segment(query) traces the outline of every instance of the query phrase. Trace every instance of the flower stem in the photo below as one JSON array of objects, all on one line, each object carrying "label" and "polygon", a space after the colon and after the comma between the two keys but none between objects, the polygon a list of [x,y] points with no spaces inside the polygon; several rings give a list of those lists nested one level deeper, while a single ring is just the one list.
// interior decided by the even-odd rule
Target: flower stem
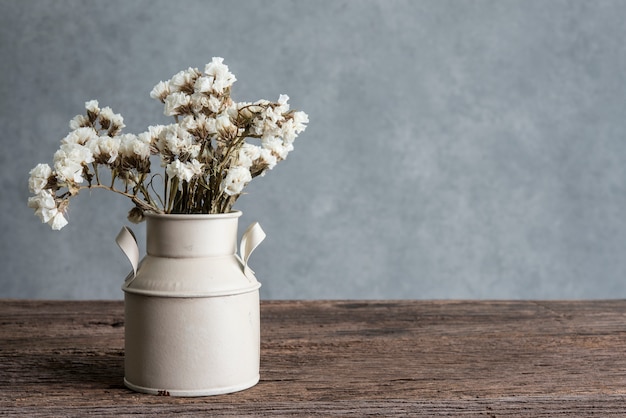
[{"label": "flower stem", "polygon": [[163,213],[163,210],[159,209],[156,205],[154,205],[142,200],[136,195],[131,194],[120,190],[115,188],[100,184],[85,186],[81,186],[77,188],[77,193],[85,189],[94,189],[96,188],[108,190],[124,196],[129,198],[141,209],[145,211],[149,211],[157,213]]}]

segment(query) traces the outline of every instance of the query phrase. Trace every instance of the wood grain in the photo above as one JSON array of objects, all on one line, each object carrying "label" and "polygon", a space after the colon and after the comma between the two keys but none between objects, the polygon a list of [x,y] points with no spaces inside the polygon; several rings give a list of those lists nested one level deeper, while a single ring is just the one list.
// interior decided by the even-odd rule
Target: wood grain
[{"label": "wood grain", "polygon": [[0,415],[29,416],[119,416],[193,414],[216,416],[501,416],[626,416],[626,301],[277,301],[261,303],[262,336],[261,382],[255,387],[235,394],[198,398],[174,398],[137,394],[123,387],[123,303],[115,301],[44,301],[0,300]]}]

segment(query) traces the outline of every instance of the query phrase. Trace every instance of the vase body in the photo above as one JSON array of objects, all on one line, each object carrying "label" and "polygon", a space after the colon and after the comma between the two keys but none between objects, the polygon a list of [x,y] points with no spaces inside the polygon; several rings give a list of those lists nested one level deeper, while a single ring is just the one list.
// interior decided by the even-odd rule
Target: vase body
[{"label": "vase body", "polygon": [[259,289],[260,285],[246,264],[248,254],[237,256],[237,235],[239,212],[215,215],[147,215],[146,255],[124,283],[125,303],[125,385],[133,390],[146,393],[176,396],[203,396],[234,392],[251,387],[259,381],[260,342]]}]

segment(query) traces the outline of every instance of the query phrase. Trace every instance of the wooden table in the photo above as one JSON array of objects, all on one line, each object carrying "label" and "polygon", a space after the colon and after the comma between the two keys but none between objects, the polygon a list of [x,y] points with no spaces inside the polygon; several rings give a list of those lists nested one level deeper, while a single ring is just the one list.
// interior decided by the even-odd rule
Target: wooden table
[{"label": "wooden table", "polygon": [[270,301],[261,303],[262,351],[260,384],[250,389],[235,394],[198,398],[176,398],[137,394],[123,387],[123,303],[118,301],[46,301],[0,300],[0,413],[25,417],[102,415],[107,416],[198,414],[206,416],[440,416],[626,416],[626,301],[341,301]]}]

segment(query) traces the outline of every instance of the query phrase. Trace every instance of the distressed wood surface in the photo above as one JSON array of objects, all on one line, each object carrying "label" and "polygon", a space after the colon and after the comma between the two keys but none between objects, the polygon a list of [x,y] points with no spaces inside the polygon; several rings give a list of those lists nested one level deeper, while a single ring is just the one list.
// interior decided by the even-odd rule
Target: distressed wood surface
[{"label": "distressed wood surface", "polygon": [[475,416],[499,417],[510,416],[626,416],[626,301],[362,301],[271,301],[262,303],[262,352],[260,384],[250,389],[235,394],[198,398],[176,398],[137,394],[123,387],[123,302],[113,301],[44,301],[0,300],[0,415],[29,416],[151,416],[199,414],[209,416]]}]

